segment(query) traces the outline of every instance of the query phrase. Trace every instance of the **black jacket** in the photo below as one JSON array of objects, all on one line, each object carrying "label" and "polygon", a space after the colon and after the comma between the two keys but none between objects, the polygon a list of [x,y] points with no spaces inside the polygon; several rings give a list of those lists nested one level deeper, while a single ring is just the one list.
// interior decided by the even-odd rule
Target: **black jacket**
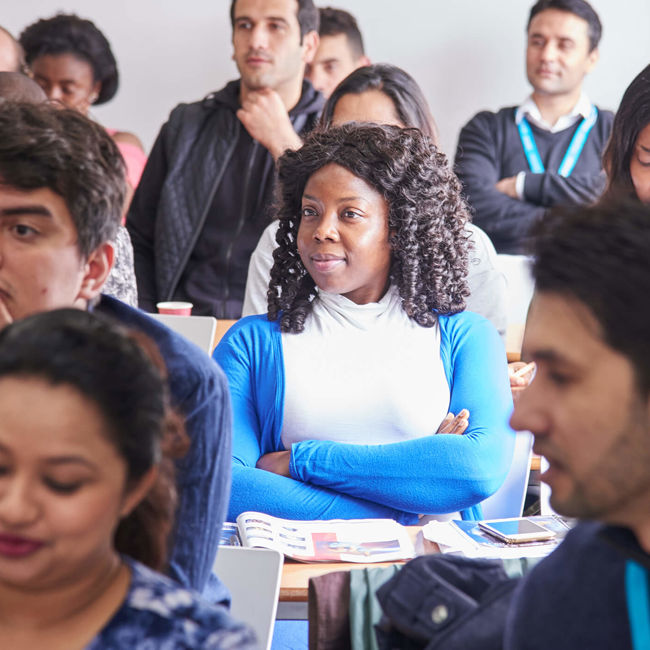
[{"label": "black jacket", "polygon": [[[236,147],[248,136],[236,115],[239,95],[239,81],[234,81],[199,102],[177,106],[161,129],[133,199],[127,220],[127,228],[132,237],[140,307],[153,312],[157,301],[187,298],[184,277],[202,232],[208,232],[206,220],[218,220],[218,230],[224,241],[214,243],[222,246],[219,258],[242,233],[242,205],[255,193],[253,205],[264,205],[268,203],[273,177],[272,155],[264,150],[262,165],[266,178],[255,177],[244,179],[245,191],[228,205],[215,205],[215,199],[231,180],[241,183],[241,178],[229,179],[229,164],[236,156]],[[205,292],[215,303],[195,305],[194,313],[211,313],[218,317],[235,318],[240,315],[249,256],[268,222],[258,218],[260,223],[247,233],[247,241],[239,243],[235,269],[219,285],[206,287]],[[323,100],[308,82],[304,82],[301,100],[288,114],[297,132],[302,135],[312,129],[319,116]],[[234,281],[241,287],[241,296],[232,295],[230,287]],[[220,265],[226,260],[215,258]]]}]

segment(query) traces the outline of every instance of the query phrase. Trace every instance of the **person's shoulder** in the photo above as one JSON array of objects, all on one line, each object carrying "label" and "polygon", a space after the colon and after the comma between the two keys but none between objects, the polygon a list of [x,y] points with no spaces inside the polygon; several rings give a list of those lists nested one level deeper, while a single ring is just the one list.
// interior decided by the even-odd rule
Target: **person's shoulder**
[{"label": "person's shoulder", "polygon": [[116,130],[112,135],[113,140],[119,145],[120,144],[128,145],[140,149],[144,154],[144,147],[140,139],[134,134],[130,132]]},{"label": "person's shoulder", "polygon": [[512,106],[502,108],[497,111],[483,110],[475,114],[465,125],[464,129],[473,127],[484,126],[494,126],[503,122],[514,120],[514,116],[516,111],[516,107]]},{"label": "person's shoulder", "polygon": [[225,647],[240,648],[254,647],[255,641],[254,633],[248,628],[232,619],[225,608],[205,602],[198,594],[179,585],[168,578],[132,560],[126,559],[132,573],[130,588],[118,616],[101,634],[102,647],[128,647],[132,648],[147,647],[187,647],[204,649]]},{"label": "person's shoulder", "polygon": [[606,571],[618,564],[623,561],[622,557],[611,544],[608,544],[602,536],[604,525],[597,522],[582,522],[572,529],[555,551],[534,567],[524,580],[533,590],[549,588],[553,585],[558,589],[564,586],[570,590],[578,574],[590,574],[592,570]]},{"label": "person's shoulder", "polygon": [[491,322],[483,316],[477,313],[468,310],[464,310],[453,314],[440,315],[438,316],[441,332],[451,337],[456,337],[473,332],[496,331]]},{"label": "person's shoulder", "polygon": [[612,127],[614,119],[614,114],[611,110],[603,109],[596,107],[598,111],[598,115],[597,122],[603,130],[604,129],[608,134]]},{"label": "person's shoulder", "polygon": [[231,81],[219,90],[209,93],[200,100],[192,102],[182,102],[172,109],[169,117],[168,124],[176,128],[191,128],[204,122],[222,109],[226,108],[228,113],[233,113],[237,109],[239,81]]},{"label": "person's shoulder", "polygon": [[267,314],[258,314],[244,317],[240,319],[230,327],[222,339],[222,341],[243,341],[248,342],[254,345],[264,341],[268,341],[275,335],[279,334],[280,330],[279,320],[269,321]]}]

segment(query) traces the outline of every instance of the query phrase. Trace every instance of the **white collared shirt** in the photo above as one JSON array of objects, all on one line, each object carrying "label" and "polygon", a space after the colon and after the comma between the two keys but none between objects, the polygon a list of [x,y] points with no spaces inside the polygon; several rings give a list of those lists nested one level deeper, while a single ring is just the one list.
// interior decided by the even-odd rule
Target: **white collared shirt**
[{"label": "white collared shirt", "polygon": [[[570,112],[559,117],[555,124],[551,125],[543,118],[540,111],[531,94],[524,101],[517,109],[515,116],[515,121],[518,125],[524,117],[532,124],[551,133],[557,133],[570,127],[580,120],[588,118],[592,110],[592,104],[585,92],[581,92],[579,99]],[[524,187],[526,171],[522,171],[517,174],[516,181],[516,191],[520,200],[524,200]]]}]

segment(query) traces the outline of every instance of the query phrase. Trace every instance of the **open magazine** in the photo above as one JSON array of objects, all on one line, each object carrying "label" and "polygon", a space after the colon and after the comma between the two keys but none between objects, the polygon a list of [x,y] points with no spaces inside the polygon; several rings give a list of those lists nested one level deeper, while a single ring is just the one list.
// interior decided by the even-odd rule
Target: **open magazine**
[{"label": "open magazine", "polygon": [[369,563],[410,559],[415,556],[414,548],[405,527],[390,519],[330,520],[298,521],[278,518],[257,512],[245,512],[237,516],[237,523],[225,523],[222,532],[222,544],[275,549],[295,560],[306,562],[346,562]]}]

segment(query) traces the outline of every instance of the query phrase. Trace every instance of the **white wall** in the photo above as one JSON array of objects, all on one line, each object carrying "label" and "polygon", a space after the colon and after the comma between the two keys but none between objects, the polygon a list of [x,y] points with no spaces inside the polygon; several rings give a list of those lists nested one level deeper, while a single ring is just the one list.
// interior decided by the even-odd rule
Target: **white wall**
[{"label": "white wall", "polygon": [[[342,7],[356,15],[364,35],[367,52],[374,62],[392,62],[410,72],[423,88],[439,126],[443,148],[453,156],[459,129],[477,110],[518,103],[528,92],[524,68],[525,25],[530,2],[518,0],[323,0],[323,4]],[[96,22],[109,38],[117,58],[122,79],[119,93],[111,103],[95,110],[94,116],[106,126],[134,131],[149,148],[170,110],[179,102],[196,100],[238,75],[231,58],[229,0],[22,0],[1,0],[0,23],[16,35],[35,18],[52,16],[57,11],[73,11]],[[615,109],[627,84],[650,60],[650,2],[646,0],[591,0],[604,25],[600,62],[585,86],[594,101],[606,108]]]}]

